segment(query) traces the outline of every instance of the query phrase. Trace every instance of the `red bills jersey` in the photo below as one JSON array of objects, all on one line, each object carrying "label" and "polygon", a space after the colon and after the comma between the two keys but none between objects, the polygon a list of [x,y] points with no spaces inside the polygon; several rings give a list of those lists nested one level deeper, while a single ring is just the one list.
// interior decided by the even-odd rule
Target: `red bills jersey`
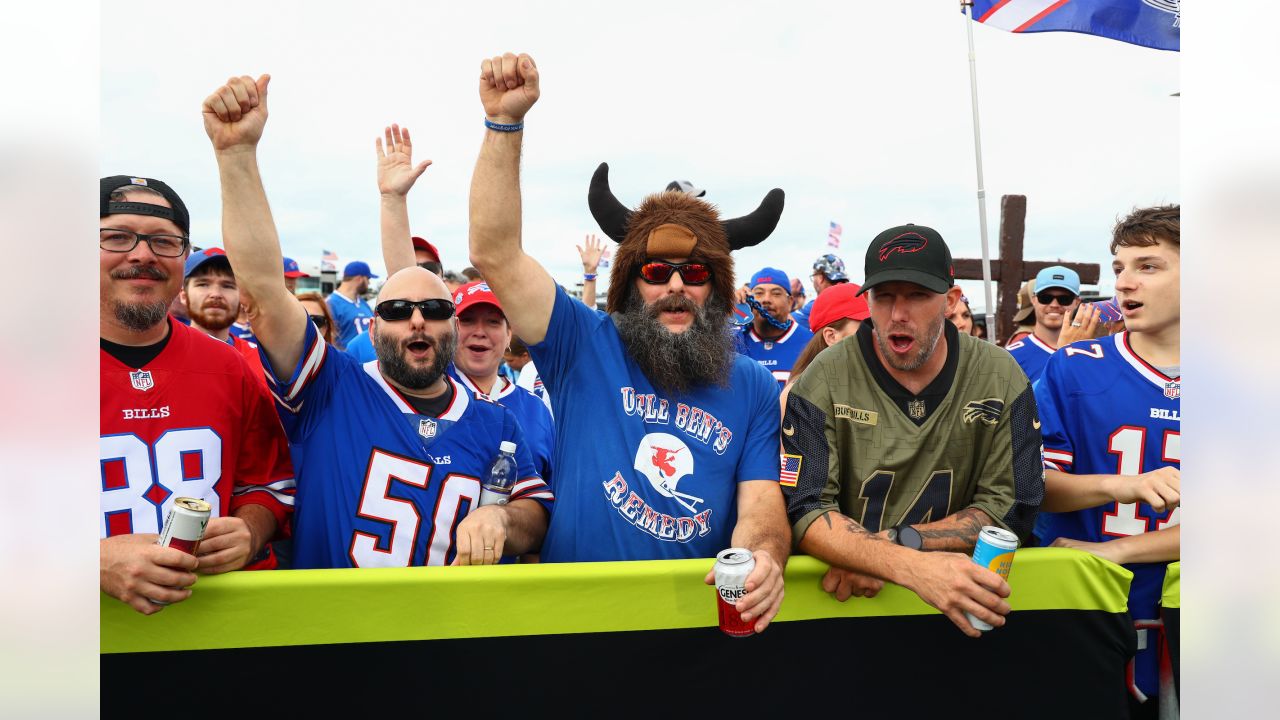
[{"label": "red bills jersey", "polygon": [[295,482],[285,436],[263,383],[235,348],[170,319],[171,337],[161,353],[143,368],[130,368],[100,349],[101,384],[100,389],[101,537],[133,533],[158,533],[175,497],[196,497],[211,503],[212,517],[227,516],[242,505],[259,504],[273,512],[280,528],[292,507]]}]

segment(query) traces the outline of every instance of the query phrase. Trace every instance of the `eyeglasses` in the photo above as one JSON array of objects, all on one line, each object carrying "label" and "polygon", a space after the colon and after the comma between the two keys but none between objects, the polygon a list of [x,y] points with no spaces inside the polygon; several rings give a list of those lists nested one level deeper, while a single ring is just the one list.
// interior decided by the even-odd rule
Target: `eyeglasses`
[{"label": "eyeglasses", "polygon": [[1075,301],[1077,296],[1071,293],[1061,294],[1050,293],[1046,291],[1035,294],[1036,298],[1039,303],[1048,307],[1055,299],[1061,307],[1065,307],[1071,304]]},{"label": "eyeglasses", "polygon": [[712,272],[710,267],[703,263],[688,263],[676,264],[659,261],[648,261],[640,267],[640,277],[649,284],[663,284],[668,282],[673,272],[678,272],[684,284],[696,286],[706,284],[711,278]]},{"label": "eyeglasses", "polygon": [[324,315],[308,314],[311,321],[317,328],[322,329],[326,328],[328,325],[328,318]]},{"label": "eyeglasses", "polygon": [[124,253],[131,252],[140,241],[146,241],[152,253],[159,257],[181,257],[190,246],[189,238],[177,235],[161,234],[142,234],[122,229],[100,228],[100,249],[111,252]]},{"label": "eyeglasses", "polygon": [[420,301],[398,300],[389,300],[379,303],[375,309],[375,313],[385,321],[403,321],[411,318],[414,308],[418,309],[425,320],[446,320],[454,316],[454,305],[451,301],[443,299],[429,299]]}]

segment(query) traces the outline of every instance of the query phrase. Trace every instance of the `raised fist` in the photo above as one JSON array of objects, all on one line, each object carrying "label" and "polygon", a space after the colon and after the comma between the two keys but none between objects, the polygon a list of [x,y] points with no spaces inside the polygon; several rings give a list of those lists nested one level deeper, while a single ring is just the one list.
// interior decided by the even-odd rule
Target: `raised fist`
[{"label": "raised fist", "polygon": [[233,77],[207,97],[202,106],[202,111],[205,129],[216,151],[228,150],[240,146],[252,148],[257,144],[262,135],[267,117],[267,87],[271,77],[264,74],[255,80],[249,76]]},{"label": "raised fist", "polygon": [[482,61],[480,83],[480,96],[487,118],[497,123],[508,124],[519,123],[538,98],[540,93],[539,74],[533,59],[527,54],[515,55],[511,53],[506,54]]}]

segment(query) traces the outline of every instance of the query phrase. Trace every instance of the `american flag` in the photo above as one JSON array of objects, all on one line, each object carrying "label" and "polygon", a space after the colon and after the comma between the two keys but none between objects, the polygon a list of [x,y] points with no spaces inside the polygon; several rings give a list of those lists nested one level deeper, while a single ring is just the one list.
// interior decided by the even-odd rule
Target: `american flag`
[{"label": "american flag", "polygon": [[780,458],[780,485],[792,487],[796,486],[799,472],[802,462],[802,457],[798,455],[782,454]]},{"label": "american flag", "polygon": [[829,229],[827,243],[829,246],[835,249],[839,249],[842,230],[842,226],[838,223],[831,221]]},{"label": "american flag", "polygon": [[332,271],[336,270],[336,263],[339,259],[337,254],[335,252],[328,250],[322,250],[321,267],[322,271]]}]

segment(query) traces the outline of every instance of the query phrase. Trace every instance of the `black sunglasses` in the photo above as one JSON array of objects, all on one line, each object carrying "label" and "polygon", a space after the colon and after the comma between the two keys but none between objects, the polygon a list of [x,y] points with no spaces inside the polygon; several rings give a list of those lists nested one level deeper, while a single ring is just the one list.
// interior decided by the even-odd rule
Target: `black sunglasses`
[{"label": "black sunglasses", "polygon": [[312,323],[318,328],[323,329],[328,326],[328,318],[324,315],[309,314],[309,317]]},{"label": "black sunglasses", "polygon": [[403,321],[411,318],[414,308],[418,309],[425,320],[446,320],[454,316],[454,305],[451,301],[443,299],[429,299],[420,301],[398,300],[389,300],[379,303],[375,309],[375,313],[385,321]]},{"label": "black sunglasses", "polygon": [[1036,294],[1036,298],[1041,305],[1050,305],[1056,299],[1061,307],[1066,307],[1075,301],[1077,296],[1069,293],[1065,294],[1060,294],[1052,293],[1045,291]]},{"label": "black sunglasses", "polygon": [[649,261],[640,266],[640,277],[649,284],[663,284],[668,282],[673,272],[678,272],[684,284],[696,286],[706,284],[711,278],[712,272],[710,266],[703,263],[688,263],[676,264],[660,261]]}]

